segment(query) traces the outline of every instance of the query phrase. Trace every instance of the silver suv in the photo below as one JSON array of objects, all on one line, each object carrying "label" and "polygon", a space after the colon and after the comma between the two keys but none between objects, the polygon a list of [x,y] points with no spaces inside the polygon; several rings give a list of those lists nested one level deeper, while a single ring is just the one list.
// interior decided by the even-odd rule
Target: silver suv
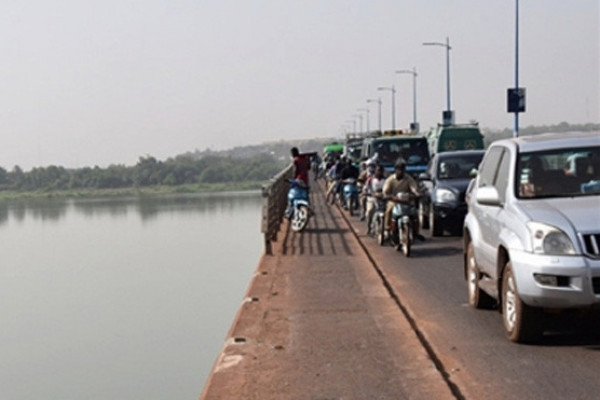
[{"label": "silver suv", "polygon": [[467,196],[469,209],[464,224],[464,271],[467,282],[469,302],[474,308],[488,308],[498,302],[508,339],[517,342],[529,342],[540,338],[544,329],[541,316],[545,310],[592,308],[600,306],[600,131],[580,133],[545,134],[496,141],[488,148],[480,166],[479,173]]}]

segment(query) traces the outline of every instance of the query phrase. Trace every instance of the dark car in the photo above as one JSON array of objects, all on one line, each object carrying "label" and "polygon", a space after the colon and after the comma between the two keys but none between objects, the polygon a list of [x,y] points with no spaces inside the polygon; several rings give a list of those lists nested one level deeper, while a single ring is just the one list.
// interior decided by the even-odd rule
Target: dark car
[{"label": "dark car", "polygon": [[476,172],[484,154],[484,150],[464,150],[438,153],[429,162],[426,172],[420,176],[425,192],[420,205],[419,216],[422,229],[431,229],[432,236],[441,236],[445,230],[455,234],[460,234],[467,211],[467,206],[465,200],[465,193],[470,182]]}]

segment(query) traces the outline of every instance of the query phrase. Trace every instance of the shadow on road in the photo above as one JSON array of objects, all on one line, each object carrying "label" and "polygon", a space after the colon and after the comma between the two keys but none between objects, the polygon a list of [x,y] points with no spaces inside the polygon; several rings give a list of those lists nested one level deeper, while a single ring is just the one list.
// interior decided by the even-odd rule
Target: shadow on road
[{"label": "shadow on road", "polygon": [[579,313],[551,315],[546,315],[546,322],[548,329],[539,345],[549,346],[582,347],[589,350],[600,351],[600,312],[596,311],[583,315]]}]

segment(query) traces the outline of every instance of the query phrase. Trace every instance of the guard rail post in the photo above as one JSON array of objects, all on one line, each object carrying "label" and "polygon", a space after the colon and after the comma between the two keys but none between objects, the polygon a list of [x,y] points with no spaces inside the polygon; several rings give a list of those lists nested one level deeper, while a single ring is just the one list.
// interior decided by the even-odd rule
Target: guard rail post
[{"label": "guard rail post", "polygon": [[293,164],[290,165],[277,174],[268,184],[263,185],[262,190],[263,202],[261,232],[264,234],[265,248],[265,252],[268,256],[273,254],[272,247],[272,242],[277,240],[277,236],[284,214],[287,203],[287,194],[289,186],[287,180],[292,178],[293,172]]}]

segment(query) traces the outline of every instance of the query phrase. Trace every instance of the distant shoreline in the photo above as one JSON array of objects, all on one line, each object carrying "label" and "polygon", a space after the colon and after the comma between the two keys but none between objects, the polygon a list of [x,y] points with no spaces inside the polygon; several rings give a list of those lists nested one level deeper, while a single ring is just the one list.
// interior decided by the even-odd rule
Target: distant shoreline
[{"label": "distant shoreline", "polygon": [[0,201],[9,200],[59,198],[115,197],[130,196],[155,196],[171,194],[214,192],[243,191],[260,190],[265,181],[256,181],[254,182],[236,182],[201,184],[190,184],[171,186],[164,185],[137,187],[114,188],[104,189],[83,189],[61,190],[16,191],[12,190],[0,191]]}]

